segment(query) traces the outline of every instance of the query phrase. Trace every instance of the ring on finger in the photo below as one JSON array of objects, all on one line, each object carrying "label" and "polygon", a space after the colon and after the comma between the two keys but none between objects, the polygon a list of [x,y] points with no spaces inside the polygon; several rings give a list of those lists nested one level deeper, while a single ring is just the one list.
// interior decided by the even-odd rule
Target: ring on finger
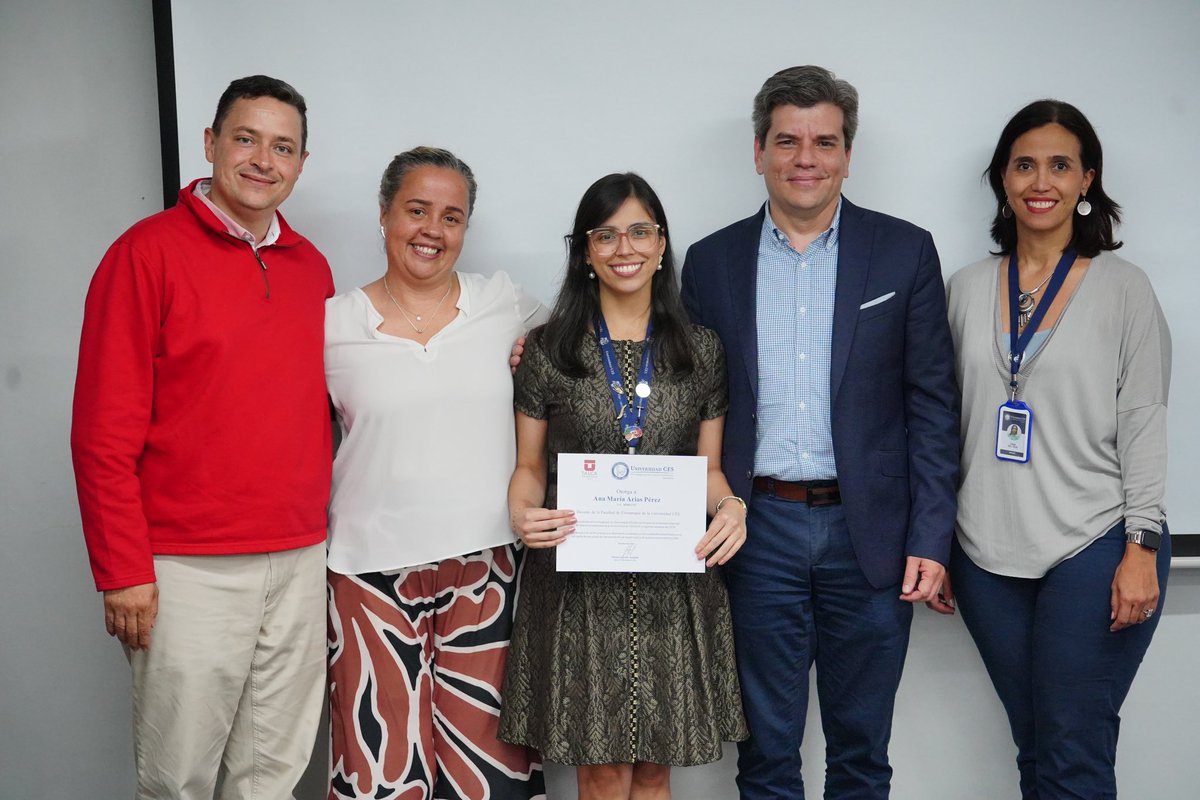
[{"label": "ring on finger", "polygon": [[1142,610],[1142,616],[1147,620],[1152,617],[1156,609],[1152,608],[1146,608]]}]

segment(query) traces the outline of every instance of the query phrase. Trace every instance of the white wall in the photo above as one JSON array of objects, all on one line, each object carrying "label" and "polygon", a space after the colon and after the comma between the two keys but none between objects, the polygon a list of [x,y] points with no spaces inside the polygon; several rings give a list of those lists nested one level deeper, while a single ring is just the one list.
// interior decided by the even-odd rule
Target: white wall
[{"label": "white wall", "polygon": [[151,23],[147,4],[137,0],[0,2],[0,7],[0,271],[0,545],[0,798],[132,797],[127,668],[121,651],[103,631],[103,617],[84,555],[68,450],[69,417],[83,299],[91,273],[110,242],[136,219],[161,209],[158,127]]},{"label": "white wall", "polygon": [[[0,261],[0,554],[0,798],[129,798],[133,787],[127,668],[118,646],[103,633],[100,604],[88,573],[70,470],[67,434],[82,302],[92,270],[111,241],[132,222],[161,208],[152,35],[148,5],[140,0],[6,0],[0,7]],[[1012,750],[1001,712],[962,624],[918,610],[892,745],[896,800],[1015,797]],[[1193,752],[1200,737],[1200,572],[1176,569],[1158,635],[1125,708],[1119,767],[1122,795],[1139,800],[1194,800],[1200,780],[1200,761]],[[744,127],[749,97],[770,68],[804,60],[800,46],[796,58],[759,69],[744,90],[711,98],[705,109],[719,117],[696,130],[681,124],[676,142],[682,148],[696,135],[710,160],[735,162],[745,169],[736,204],[723,199],[686,227],[688,240],[728,220],[758,198]],[[1154,186],[1150,207],[1179,202],[1193,215],[1196,172],[1173,169],[1183,149],[1195,152],[1194,130],[1162,132],[1154,126],[1175,111],[1153,115],[1143,136],[1104,140],[1125,187]],[[291,220],[331,253],[353,240],[368,260],[373,175],[344,175],[367,199],[354,213],[322,209],[321,171],[306,172],[288,209]],[[717,765],[675,771],[676,797],[698,800],[734,797],[732,751]],[[865,204],[887,209],[858,179],[873,171],[905,169],[904,148],[873,135],[860,142],[851,196]],[[1014,23],[1012,31],[1053,55],[1056,64],[1098,63],[1089,46],[1073,41],[1073,29],[1034,20],[1031,33]],[[329,97],[311,98],[315,142],[327,180],[339,173],[342,157],[333,146],[353,120],[331,119]],[[527,214],[496,199],[503,177],[490,174],[482,187],[491,221],[474,229],[476,269],[486,266],[486,243],[503,225],[520,224]],[[875,98],[866,126],[910,127],[907,101],[919,112],[939,84],[923,81],[903,98]],[[1191,276],[1160,289],[1177,342],[1195,315],[1189,299],[1198,283]],[[209,63],[214,90],[192,109],[195,149],[221,87],[250,68],[217,60]],[[1106,93],[1101,86],[1085,109],[1111,120],[1139,117],[1125,106],[1132,92]],[[967,169],[966,189],[929,199],[930,204],[987,203],[976,196],[975,165],[935,165],[939,176]],[[814,716],[804,751],[811,796],[819,795],[822,745]],[[1193,229],[1139,244],[1142,253],[1164,252],[1180,265],[1195,251],[1178,245]],[[1018,98],[998,100],[973,149],[980,155]],[[549,286],[557,263],[508,255],[505,266],[524,268]],[[334,263],[342,287],[370,278],[382,259],[366,264]],[[514,0],[495,23],[520,27],[543,6]],[[486,119],[451,143],[465,154],[494,131]],[[574,797],[571,772],[551,768],[552,797]],[[324,745],[300,798],[320,799]],[[357,93],[354,106],[368,119],[373,104],[402,97]],[[1134,246],[1134,221],[1152,213],[1113,190],[1130,207],[1130,224],[1124,232]],[[1195,92],[1178,91],[1179,113],[1195,114]],[[379,165],[416,136],[398,134],[394,147],[376,155]],[[583,186],[570,185],[558,194],[563,203],[574,203]],[[277,21],[263,16],[253,30],[278,33]],[[1176,41],[1191,43],[1200,26],[1174,32]],[[831,65],[856,81],[855,64],[844,60]],[[680,185],[670,189],[669,210],[687,194]],[[887,44],[878,33],[857,35],[874,46]],[[643,48],[647,58],[657,58],[653,36]],[[610,166],[592,163],[587,174],[593,177]],[[487,71],[464,53],[466,68]],[[599,47],[586,50],[588,58],[605,58]],[[305,77],[286,74],[304,92]],[[654,124],[681,119],[681,109]],[[1111,2],[1085,4],[1112,11]],[[706,165],[695,159],[698,182]],[[399,47],[411,31],[394,36]],[[588,7],[609,18],[605,6]],[[267,35],[265,48],[282,40]],[[437,10],[426,5],[421,21]],[[966,259],[946,257],[948,267]]]},{"label": "white wall", "polygon": [[[183,180],[205,170],[199,137],[229,76],[262,71],[287,77],[311,102],[311,137],[303,187],[289,203],[289,212],[327,252],[341,291],[377,278],[384,264],[375,221],[378,178],[391,155],[419,143],[447,146],[471,164],[479,179],[479,200],[459,266],[470,271],[506,270],[546,300],[554,295],[564,258],[562,240],[585,186],[609,171],[640,171],[661,195],[671,223],[676,255],[704,234],[757,210],[765,192],[751,165],[750,101],[765,77],[798,62],[823,64],[854,83],[861,93],[861,123],[844,192],[856,202],[912,221],[932,231],[947,274],[986,255],[993,201],[979,181],[1001,129],[1012,113],[1033,99],[1050,95],[1075,103],[1089,115],[1107,149],[1105,187],[1126,208],[1123,255],[1148,271],[1170,321],[1176,349],[1172,397],[1200,397],[1200,315],[1193,313],[1197,274],[1188,254],[1200,252],[1195,189],[1200,172],[1200,104],[1194,83],[1200,74],[1200,3],[1195,0],[1005,0],[1001,2],[772,0],[605,0],[426,3],[413,0],[250,2],[246,0],[173,0]],[[1189,491],[1190,477],[1200,473],[1200,419],[1173,415],[1167,505],[1174,533],[1200,534],[1200,492]],[[269,13],[269,26],[227,23],[254,17]]]}]

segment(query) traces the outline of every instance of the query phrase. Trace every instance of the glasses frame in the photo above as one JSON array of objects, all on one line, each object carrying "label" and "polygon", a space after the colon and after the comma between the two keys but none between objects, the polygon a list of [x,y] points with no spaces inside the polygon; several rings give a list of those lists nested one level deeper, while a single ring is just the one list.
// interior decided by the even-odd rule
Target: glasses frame
[{"label": "glasses frame", "polygon": [[[649,246],[651,250],[658,245],[663,234],[662,226],[656,223],[636,223],[623,230],[608,226],[602,226],[585,231],[584,236],[588,245],[595,248],[598,255],[607,256],[616,252],[620,247],[620,242],[623,237],[634,251],[643,254],[650,251],[644,251],[628,236],[629,229],[635,227],[648,227],[653,229],[656,235],[654,242]],[[610,231],[616,234],[617,238],[610,249],[606,248],[602,250],[600,246],[591,240],[592,234],[600,230]]]}]

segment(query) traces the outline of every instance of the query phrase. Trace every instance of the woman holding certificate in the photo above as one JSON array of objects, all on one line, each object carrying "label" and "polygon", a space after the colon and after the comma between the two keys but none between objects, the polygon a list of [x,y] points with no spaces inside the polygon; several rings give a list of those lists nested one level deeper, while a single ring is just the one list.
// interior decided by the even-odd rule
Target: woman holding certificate
[{"label": "woman holding certificate", "polygon": [[[669,798],[669,768],[719,760],[722,740],[742,740],[747,734],[741,710],[727,594],[718,567],[735,554],[745,540],[745,503],[733,495],[719,467],[723,420],[727,406],[724,355],[715,333],[688,323],[679,298],[666,217],[658,197],[641,177],[628,172],[601,178],[583,194],[569,240],[566,274],[548,324],[531,332],[516,376],[517,464],[509,489],[510,525],[528,547],[503,697],[499,738],[539,749],[547,759],[576,765],[580,798]],[[613,453],[638,454],[707,456],[707,514],[713,519],[693,551],[710,569],[689,573],[557,572],[555,547],[570,537],[575,521],[571,510],[556,508],[556,462],[558,453]]]},{"label": "woman holding certificate", "polygon": [[1003,130],[986,175],[997,199],[992,232],[998,255],[958,271],[949,281],[949,311],[962,392],[962,466],[957,531],[944,598],[929,605],[948,614],[955,597],[1008,715],[1016,747],[1022,798],[1116,798],[1114,766],[1120,709],[1160,617],[1170,557],[1164,507],[1167,399],[1171,349],[1168,328],[1147,277],[1139,268],[1113,254],[1119,207],[1103,190],[1101,144],[1084,114],[1067,103],[1041,99],[1018,112]]},{"label": "woman holding certificate", "polygon": [[448,151],[421,146],[393,158],[380,184],[380,234],[388,265],[382,277],[327,302],[325,358],[327,385],[344,433],[333,467],[328,560],[330,647],[331,798],[467,797],[518,800],[545,796],[538,755],[527,748],[502,743],[495,738],[499,687],[504,676],[520,550],[507,524],[506,486],[515,459],[511,379],[507,359],[510,343],[545,316],[545,309],[501,272],[489,276],[455,271],[477,195],[475,178],[466,164]]}]

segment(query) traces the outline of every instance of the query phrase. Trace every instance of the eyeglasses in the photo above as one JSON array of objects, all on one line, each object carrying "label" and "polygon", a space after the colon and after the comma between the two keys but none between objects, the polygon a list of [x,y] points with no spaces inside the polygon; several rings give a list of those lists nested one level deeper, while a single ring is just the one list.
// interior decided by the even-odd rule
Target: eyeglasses
[{"label": "eyeglasses", "polygon": [[652,223],[640,223],[629,226],[624,232],[610,226],[597,228],[584,232],[590,244],[598,255],[607,256],[615,253],[618,248],[621,237],[624,236],[635,251],[645,253],[657,246],[659,239],[660,226]]}]

